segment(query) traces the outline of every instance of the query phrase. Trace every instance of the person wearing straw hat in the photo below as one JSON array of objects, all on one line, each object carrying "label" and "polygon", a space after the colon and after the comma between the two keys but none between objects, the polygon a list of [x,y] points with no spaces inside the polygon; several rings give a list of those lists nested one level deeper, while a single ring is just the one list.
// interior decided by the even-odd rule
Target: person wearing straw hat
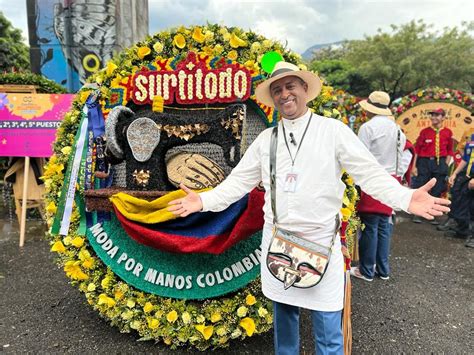
[{"label": "person wearing straw hat", "polygon": [[[344,300],[344,267],[340,239],[334,232],[337,224],[334,216],[339,216],[345,185],[340,179],[344,168],[364,190],[392,207],[431,218],[449,211],[447,200],[432,197],[428,192],[434,181],[416,191],[403,187],[384,170],[351,130],[341,122],[315,114],[307,107],[307,103],[316,98],[320,92],[322,84],[318,76],[312,72],[301,70],[295,65],[283,61],[277,63],[269,77],[256,87],[256,97],[259,102],[278,110],[282,117],[275,131],[272,127],[264,131],[254,140],[230,175],[219,185],[211,191],[197,193],[181,185],[187,196],[170,202],[169,210],[182,217],[198,211],[221,211],[262,182],[265,189],[264,223],[261,247],[261,280],[263,294],[274,302],[274,342],[276,354],[299,354],[299,308],[311,310],[317,354],[343,354],[343,341],[341,323],[341,312]],[[276,215],[279,223],[274,227],[285,229],[307,241],[333,247],[327,268],[321,281],[315,286],[307,288],[288,287],[272,273],[266,263],[273,225]],[[270,156],[276,156],[276,169],[270,169]],[[272,211],[272,189],[277,196],[274,200],[275,216]]]},{"label": "person wearing straw hat", "polygon": [[[359,243],[359,267],[351,267],[351,275],[366,281],[372,281],[376,273],[382,280],[388,280],[390,272],[389,261],[390,241],[393,229],[392,215],[393,211],[390,207],[384,204],[362,191],[357,210],[364,225]],[[390,98],[386,92],[380,91],[373,91],[367,99],[358,103],[366,112],[369,120],[360,127],[358,134],[359,138],[373,155],[381,166],[396,179],[401,181],[404,172],[400,169],[406,143],[406,136],[396,124],[389,108]]]}]

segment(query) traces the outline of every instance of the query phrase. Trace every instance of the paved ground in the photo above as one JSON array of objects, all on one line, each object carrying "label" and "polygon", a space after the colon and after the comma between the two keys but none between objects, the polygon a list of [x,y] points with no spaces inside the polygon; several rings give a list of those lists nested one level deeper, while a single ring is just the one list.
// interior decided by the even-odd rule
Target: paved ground
[{"label": "paved ground", "polygon": [[[474,304],[473,300],[474,282],[473,264],[474,250],[463,247],[463,241],[444,237],[429,224],[416,225],[401,217],[393,238],[391,262],[393,273],[389,281],[375,280],[371,284],[361,280],[353,280],[353,354],[372,353],[434,353],[463,354],[474,353]],[[147,353],[160,354],[190,354],[199,352],[183,349],[171,352],[167,347],[149,342],[137,342],[135,334],[121,334],[103,320],[86,304],[85,299],[77,290],[68,284],[64,273],[55,266],[47,243],[42,237],[42,228],[30,221],[25,248],[19,249],[18,244],[18,233],[5,221],[1,225],[0,246],[0,350],[7,354],[32,353],[94,353],[125,354]],[[215,351],[216,354],[239,354],[272,353],[272,334],[268,333],[244,342],[233,342],[228,350]],[[302,353],[308,354],[313,353],[308,314],[303,312],[302,341]]]}]

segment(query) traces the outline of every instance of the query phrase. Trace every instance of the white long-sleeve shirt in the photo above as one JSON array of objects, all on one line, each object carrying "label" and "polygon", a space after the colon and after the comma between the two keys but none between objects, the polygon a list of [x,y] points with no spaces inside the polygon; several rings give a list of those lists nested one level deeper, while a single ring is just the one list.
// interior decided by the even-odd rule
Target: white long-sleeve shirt
[{"label": "white long-sleeve shirt", "polygon": [[[340,180],[344,168],[361,188],[375,198],[396,209],[407,210],[413,192],[402,186],[381,167],[353,132],[341,122],[314,114],[293,167],[283,135],[281,124],[285,126],[289,146],[294,158],[297,147],[289,142],[289,132],[293,133],[298,145],[302,138],[304,130],[312,112],[308,110],[303,116],[294,120],[283,119],[279,125],[276,170],[276,200],[278,220],[281,227],[301,234],[306,238],[329,246],[335,227],[335,217],[341,209],[345,184]],[[262,243],[262,288],[265,295],[272,300],[314,310],[329,311],[341,310],[343,302],[343,263],[339,237],[336,240],[327,273],[317,286],[307,289],[300,289],[293,287],[284,291],[283,284],[270,274],[265,263],[268,246],[271,238],[271,228],[273,221],[270,193],[269,164],[270,139],[272,127],[261,133],[250,146],[239,163],[222,183],[214,189],[200,194],[203,205],[203,211],[221,211],[244,195],[262,181],[265,188],[264,216],[265,220]],[[296,192],[284,192],[285,177],[290,172],[298,174]]]},{"label": "white long-sleeve shirt", "polygon": [[389,174],[394,175],[397,167],[397,175],[401,177],[404,173],[401,166],[402,165],[403,153],[406,142],[406,136],[400,129],[400,141],[398,142],[398,135],[399,129],[394,120],[387,116],[377,115],[372,118],[361,126],[358,133],[359,138],[374,156],[380,165],[382,165]]}]

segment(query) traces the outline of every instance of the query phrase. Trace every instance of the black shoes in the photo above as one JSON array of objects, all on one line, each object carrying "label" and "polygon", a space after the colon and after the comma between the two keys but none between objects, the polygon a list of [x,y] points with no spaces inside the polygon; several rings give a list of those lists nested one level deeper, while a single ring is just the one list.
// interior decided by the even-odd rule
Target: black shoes
[{"label": "black shoes", "polygon": [[474,238],[472,235],[468,237],[465,242],[465,246],[467,247],[474,248]]},{"label": "black shoes", "polygon": [[445,222],[439,225],[436,229],[439,231],[447,231],[456,227],[457,227],[457,222],[452,218],[448,218]]}]

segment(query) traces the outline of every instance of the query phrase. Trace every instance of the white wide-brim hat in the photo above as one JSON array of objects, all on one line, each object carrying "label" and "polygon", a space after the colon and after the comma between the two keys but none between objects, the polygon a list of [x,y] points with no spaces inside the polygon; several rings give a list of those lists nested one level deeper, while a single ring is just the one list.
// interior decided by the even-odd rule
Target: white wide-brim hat
[{"label": "white wide-brim hat", "polygon": [[302,70],[297,66],[291,63],[281,61],[277,62],[269,78],[258,85],[255,92],[257,100],[267,106],[271,107],[275,107],[270,91],[270,85],[276,81],[289,76],[296,76],[303,80],[308,86],[306,103],[307,102],[311,101],[319,95],[322,86],[320,78],[313,72]]},{"label": "white wide-brim hat", "polygon": [[359,104],[363,109],[369,112],[379,115],[384,115],[391,116],[392,113],[389,107],[390,101],[390,97],[387,92],[379,91],[374,91],[369,95],[368,99],[360,101]]}]

